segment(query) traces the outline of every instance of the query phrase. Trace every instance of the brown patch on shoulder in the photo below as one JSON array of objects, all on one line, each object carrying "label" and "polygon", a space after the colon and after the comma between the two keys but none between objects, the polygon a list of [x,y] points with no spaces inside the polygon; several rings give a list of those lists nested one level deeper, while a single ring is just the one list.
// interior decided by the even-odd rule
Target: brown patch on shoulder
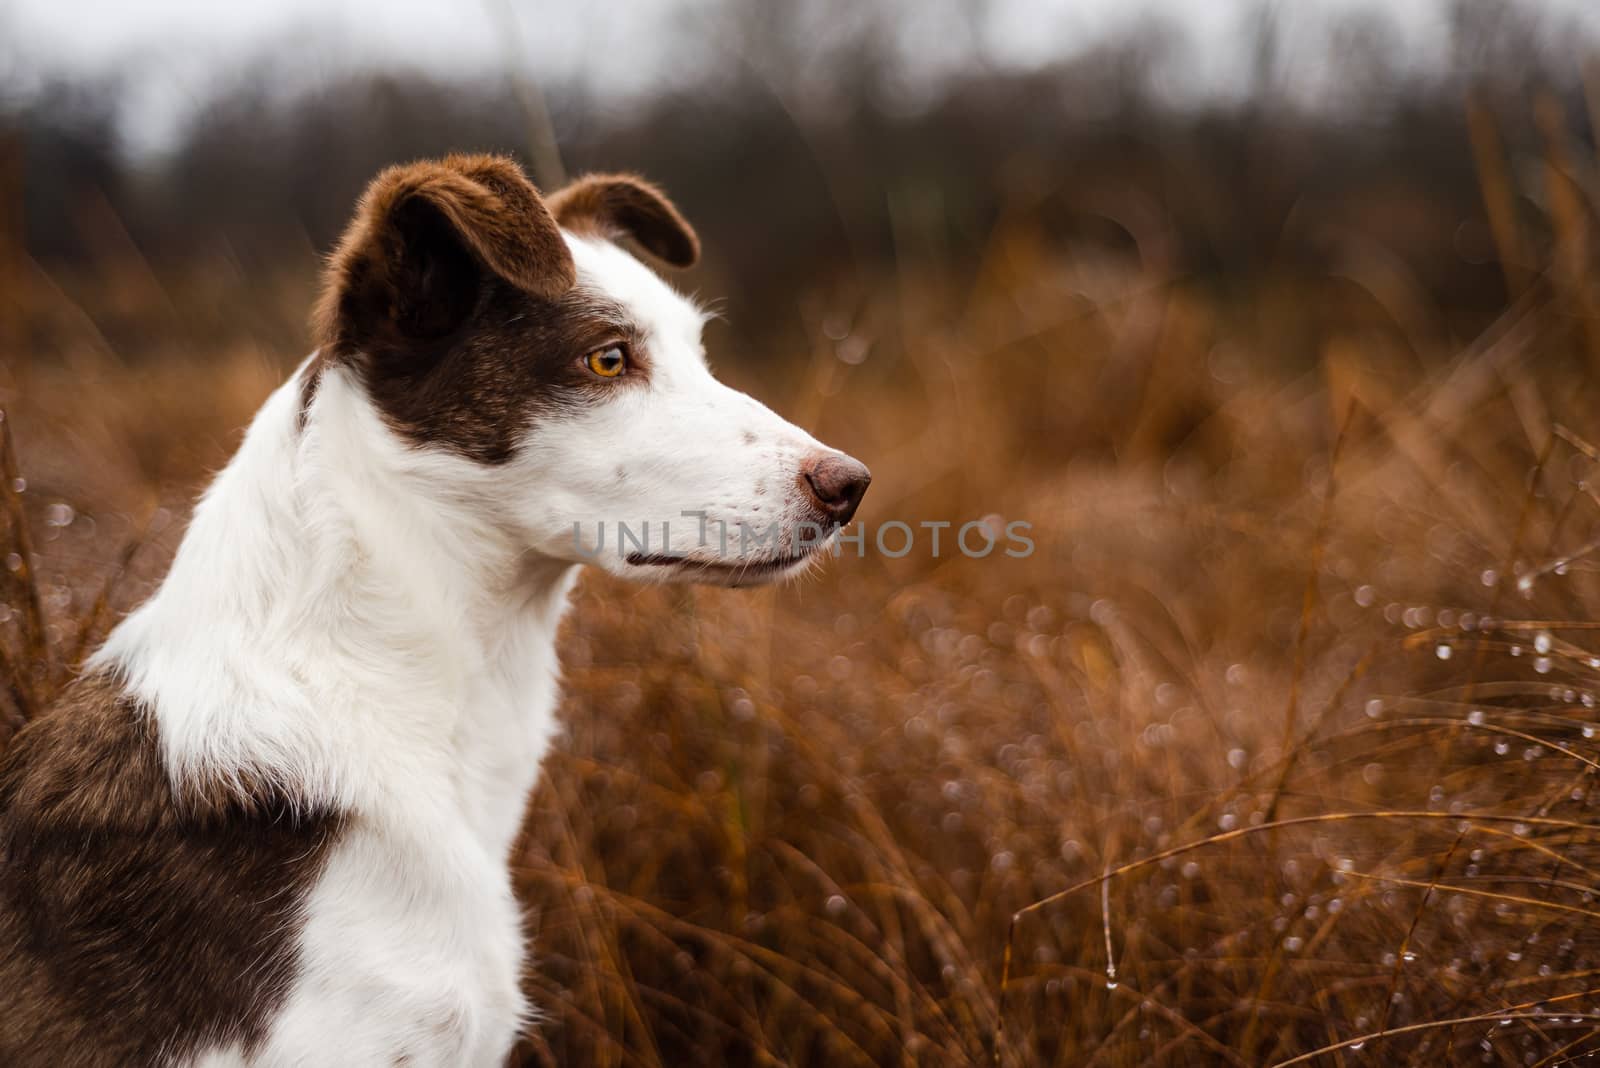
[{"label": "brown patch on shoulder", "polygon": [[541,413],[589,402],[604,395],[580,361],[592,349],[631,340],[634,329],[624,310],[575,286],[575,266],[558,226],[541,197],[514,162],[501,156],[455,156],[388,169],[373,180],[329,265],[315,321],[320,350],[302,385],[302,419],[327,368],[349,367],[393,428],[415,443],[445,447],[485,464],[508,460],[529,422]]},{"label": "brown patch on shoulder", "polygon": [[698,261],[700,250],[699,237],[661,188],[635,174],[593,174],[582,177],[552,195],[549,201],[550,210],[561,225],[575,232],[592,232],[611,240],[631,239],[646,251],[670,266],[686,269]]},{"label": "brown patch on shoulder", "polygon": [[339,833],[340,818],[328,812],[297,812],[287,799],[256,786],[247,799],[221,791],[180,802],[172,793],[151,720],[110,678],[96,675],[73,684],[50,712],[22,729],[0,759],[0,990],[7,991],[0,1013],[0,1064],[19,1067],[67,1065],[83,1068],[164,1064],[220,1045],[261,1043],[296,974],[300,910]]}]

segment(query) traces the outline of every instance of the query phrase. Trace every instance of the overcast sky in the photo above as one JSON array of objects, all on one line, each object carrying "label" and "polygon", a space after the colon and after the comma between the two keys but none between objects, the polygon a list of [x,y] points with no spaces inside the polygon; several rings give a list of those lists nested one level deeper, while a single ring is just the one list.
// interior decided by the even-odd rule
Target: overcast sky
[{"label": "overcast sky", "polygon": [[[551,82],[581,79],[590,91],[633,92],[674,76],[707,26],[707,12],[723,7],[714,0],[641,0],[609,5],[531,0],[0,0],[0,75],[12,92],[26,92],[46,77],[74,81],[120,75],[126,84],[121,117],[133,148],[159,147],[197,106],[251,62],[268,53],[284,80],[312,84],[354,69],[400,65],[448,77],[501,77],[513,64]],[[1239,29],[1264,0],[919,0],[897,7],[907,14],[894,23],[914,61],[934,69],[971,62],[975,48],[988,63],[1026,68],[1080,52],[1141,19],[1159,15],[1184,27],[1195,44],[1195,69],[1183,74],[1193,90],[1227,91],[1245,65]],[[1400,53],[1423,62],[1436,53],[1448,0],[1276,0],[1292,53],[1295,37],[1314,38],[1330,18],[1349,12],[1382,11],[1394,19]],[[1600,28],[1600,0],[1530,0],[1529,8],[1576,16]],[[949,11],[982,10],[982,44],[950,33]]]}]

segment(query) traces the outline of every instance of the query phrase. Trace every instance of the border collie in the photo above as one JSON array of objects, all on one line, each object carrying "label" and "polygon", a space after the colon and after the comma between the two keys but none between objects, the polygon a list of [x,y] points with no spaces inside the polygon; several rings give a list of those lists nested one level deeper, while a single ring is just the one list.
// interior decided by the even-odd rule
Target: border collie
[{"label": "border collie", "polygon": [[[525,946],[507,864],[527,798],[557,723],[556,632],[581,562],[636,580],[739,584],[791,577],[816,561],[823,538],[706,539],[707,521],[725,529],[836,530],[851,518],[870,480],[867,469],[711,377],[701,348],[702,313],[627,249],[679,268],[697,260],[699,239],[659,189],[633,176],[590,176],[545,197],[504,157],[457,156],[393,168],[375,178],[331,259],[314,321],[319,349],[260,409],[237,453],[205,493],[160,590],[121,623],[52,710],[17,735],[0,763],[0,1063],[10,1067],[501,1065],[531,1014],[519,986]],[[659,539],[630,553],[593,553],[575,531],[623,520]]]}]

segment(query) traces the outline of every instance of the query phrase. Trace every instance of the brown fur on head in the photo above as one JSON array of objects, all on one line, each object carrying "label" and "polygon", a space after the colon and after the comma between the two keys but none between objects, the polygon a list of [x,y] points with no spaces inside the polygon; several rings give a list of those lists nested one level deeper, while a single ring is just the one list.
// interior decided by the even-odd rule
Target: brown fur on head
[{"label": "brown fur on head", "polygon": [[[560,227],[614,239],[629,238],[668,263],[686,267],[699,253],[694,233],[662,193],[644,180],[626,176],[586,176],[552,196],[547,205],[514,161],[506,157],[456,155],[389,168],[374,178],[330,261],[314,322],[320,352],[302,382],[301,420],[307,416],[324,368],[339,365],[352,369],[390,424],[416,442],[445,446],[487,463],[508,459],[521,430],[537,412],[582,402],[592,384],[576,363],[590,347],[627,337],[626,314],[575,285],[575,266]],[[642,381],[648,364],[640,355],[634,378]]]},{"label": "brown fur on head", "polygon": [[691,267],[698,259],[700,249],[698,236],[663,192],[653,184],[638,176],[626,174],[593,174],[582,177],[551,196],[548,206],[560,225],[575,232],[592,231],[609,239],[630,238],[646,251],[670,266],[681,268]]},{"label": "brown fur on head", "polygon": [[484,155],[451,155],[440,161],[423,161],[389,168],[376,177],[363,195],[353,220],[331,258],[315,317],[316,338],[328,358],[447,335],[474,312],[483,270],[538,298],[554,299],[572,287],[575,279],[573,262],[553,216],[514,160]]}]

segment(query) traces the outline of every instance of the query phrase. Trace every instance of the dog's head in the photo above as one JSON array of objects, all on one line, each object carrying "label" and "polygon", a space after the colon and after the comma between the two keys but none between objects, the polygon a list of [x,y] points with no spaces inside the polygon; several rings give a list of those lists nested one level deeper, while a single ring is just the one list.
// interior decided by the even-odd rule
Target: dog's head
[{"label": "dog's head", "polygon": [[705,315],[623,246],[627,242],[670,267],[690,267],[699,255],[698,237],[660,189],[632,175],[590,175],[544,199],[511,160],[486,156],[454,156],[390,169],[373,180],[331,262],[315,323],[321,346],[316,369],[339,368],[361,387],[393,433],[434,460],[425,469],[453,484],[441,489],[489,518],[526,551],[561,560],[592,563],[631,578],[740,584],[781,578],[804,569],[827,537],[852,517],[871,477],[862,463],[823,445],[758,402],[717,382],[706,366],[701,336]]}]

